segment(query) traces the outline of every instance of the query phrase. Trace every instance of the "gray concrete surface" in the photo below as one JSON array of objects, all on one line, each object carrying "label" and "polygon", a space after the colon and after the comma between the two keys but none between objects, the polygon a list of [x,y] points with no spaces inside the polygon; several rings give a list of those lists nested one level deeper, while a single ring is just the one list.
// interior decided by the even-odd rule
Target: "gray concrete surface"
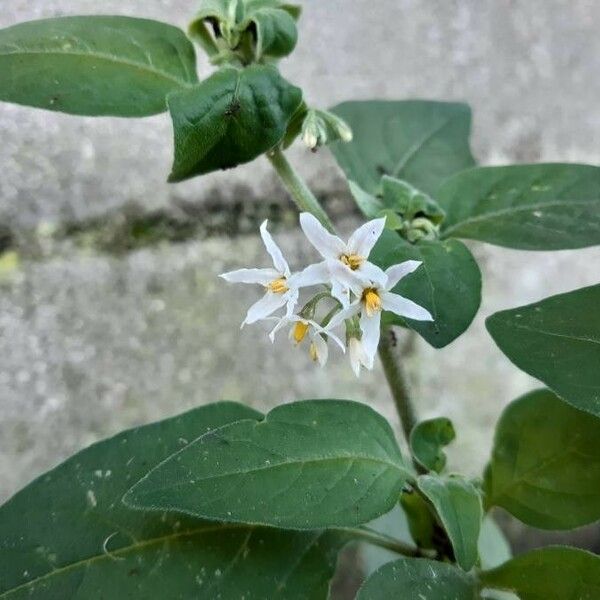
[{"label": "gray concrete surface", "polygon": [[[348,99],[417,97],[467,100],[475,110],[474,147],[482,162],[571,159],[599,163],[600,114],[596,107],[600,91],[600,38],[597,34],[600,4],[592,0],[326,0],[305,0],[298,51],[281,65],[288,78],[304,88],[309,103],[323,107]],[[264,161],[238,169],[234,175],[222,173],[171,187],[165,183],[172,155],[170,122],[166,115],[143,120],[84,119],[0,104],[0,165],[0,220],[18,226],[85,218],[133,203],[149,208],[168,206],[177,198],[197,202],[218,197],[228,200],[282,196]],[[97,0],[14,0],[0,11],[0,27],[31,19],[67,14],[115,13],[163,19],[185,27],[197,4],[192,0],[157,0],[150,2],[127,0],[106,0],[99,9]],[[313,156],[298,149],[294,157],[319,191],[328,192],[343,185],[327,152]],[[200,73],[208,74],[207,64],[201,60]]]}]

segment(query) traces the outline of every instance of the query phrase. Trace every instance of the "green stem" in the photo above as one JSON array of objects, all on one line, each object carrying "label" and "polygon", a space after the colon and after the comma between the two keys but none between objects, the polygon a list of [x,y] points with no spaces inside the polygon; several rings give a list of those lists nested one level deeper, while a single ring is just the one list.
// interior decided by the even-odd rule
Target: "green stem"
[{"label": "green stem", "polygon": [[321,206],[318,200],[313,194],[303,180],[288,161],[281,149],[278,148],[266,155],[301,211],[313,214],[331,233],[335,230],[328,216]]},{"label": "green stem", "polygon": [[402,427],[407,441],[409,440],[411,432],[417,421],[414,409],[411,402],[408,388],[408,384],[402,368],[394,334],[391,327],[383,327],[380,340],[379,349],[379,354],[383,367],[401,422]]},{"label": "green stem", "polygon": [[422,556],[421,551],[416,547],[366,527],[360,527],[356,528],[339,528],[335,530],[341,533],[345,533],[356,539],[360,539],[377,546],[407,557],[417,557]]}]

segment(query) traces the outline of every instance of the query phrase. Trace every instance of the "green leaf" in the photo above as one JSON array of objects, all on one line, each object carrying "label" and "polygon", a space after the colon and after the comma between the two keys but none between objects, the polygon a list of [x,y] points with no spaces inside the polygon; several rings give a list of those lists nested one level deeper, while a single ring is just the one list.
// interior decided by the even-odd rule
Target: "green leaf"
[{"label": "green leaf", "polygon": [[478,550],[482,569],[492,569],[499,566],[512,558],[512,551],[509,542],[493,517],[488,514],[483,520],[478,543]]},{"label": "green leaf", "polygon": [[[434,512],[423,496],[411,489],[403,492],[401,496],[400,503],[406,517],[410,533],[415,543],[419,548],[426,549],[434,549],[439,539],[438,533],[441,528],[436,524]],[[442,536],[446,536],[442,529]]]},{"label": "green leaf", "polygon": [[351,143],[339,143],[331,146],[334,155],[347,177],[371,194],[376,194],[383,174],[404,180],[429,194],[435,194],[441,183],[450,175],[475,165],[469,146],[471,115],[469,107],[463,104],[423,101],[357,101],[342,103],[331,109],[349,124],[355,136]]},{"label": "green leaf", "polygon": [[0,508],[0,598],[8,600],[33,599],[71,599],[100,600],[110,598],[127,598],[131,600],[154,598],[271,598],[280,595],[284,598],[325,600],[341,540],[334,534],[319,532],[296,533],[208,522],[166,515],[144,513],[127,509],[121,502],[122,494],[144,473],[202,433],[240,419],[259,419],[260,414],[244,406],[232,403],[220,403],[196,409],[184,415],[126,432],[88,448],[32,483]]},{"label": "green leaf", "polygon": [[410,244],[391,232],[384,232],[369,259],[383,268],[409,260],[417,260],[424,263],[414,273],[400,281],[393,291],[408,298],[427,309],[434,318],[434,322],[414,321],[406,320],[409,327],[418,333],[435,348],[442,348],[456,339],[469,327],[479,308],[481,300],[481,275],[478,265],[467,247],[459,240],[433,241],[421,241],[414,245]]},{"label": "green leaf", "polygon": [[552,297],[530,305],[497,313],[488,318],[486,325],[495,342],[511,361],[522,370],[543,382],[564,400],[579,409],[600,417],[600,295],[600,284]]},{"label": "green leaf", "polygon": [[502,246],[526,250],[555,250],[579,248],[600,244],[600,167],[572,164],[540,164],[477,168],[455,175],[440,188],[439,201],[449,214],[445,224],[444,236],[474,239]]},{"label": "green leaf", "polygon": [[503,507],[526,524],[543,529],[572,529],[600,519],[600,421],[566,404],[548,390],[538,390],[525,395],[508,406],[497,426],[491,463],[486,474],[487,504]]},{"label": "green leaf", "polygon": [[[351,193],[358,207],[365,216],[370,219],[377,218],[385,207],[382,200],[374,195],[367,192],[361,188],[358,184],[351,180],[348,181],[348,182]],[[386,221],[386,226],[390,225]]]},{"label": "green leaf", "polygon": [[527,553],[514,559],[494,570],[483,573],[481,577],[483,584],[491,588],[498,588],[515,592],[521,600],[594,600],[600,597],[600,557],[585,551],[566,547],[550,547]]},{"label": "green leaf", "polygon": [[418,462],[428,470],[432,471],[441,472],[444,468],[446,464],[446,456],[442,449],[451,443],[455,439],[456,435],[452,422],[447,418],[436,418],[418,423],[411,432],[410,437],[410,444],[413,455]]},{"label": "green leaf", "polygon": [[149,510],[172,511],[210,519],[258,524],[297,529],[309,529],[362,524],[390,510],[398,499],[402,486],[410,475],[388,422],[366,405],[348,401],[321,400],[294,403],[274,408],[263,421],[246,420],[227,426],[203,436],[152,471],[129,491],[124,500],[128,506]]},{"label": "green leaf", "polygon": [[169,181],[175,182],[220,169],[231,168],[239,164],[249,162],[278,144],[285,134],[289,123],[302,101],[302,91],[285,81],[274,67],[254,65],[242,70],[227,68],[222,69],[194,88],[170,95],[168,101],[175,131],[175,160]]},{"label": "green leaf", "polygon": [[252,25],[256,35],[256,57],[258,61],[265,55],[280,58],[289,55],[295,48],[298,36],[296,21],[300,13],[299,7],[284,4],[278,0],[246,0],[245,5],[245,16],[239,28],[245,30]]},{"label": "green leaf", "polygon": [[425,559],[418,559],[404,558],[385,565],[368,578],[359,591],[356,600],[473,600],[477,598],[475,581],[468,575],[449,564]]},{"label": "green leaf", "polygon": [[425,475],[418,478],[418,487],[433,504],[451,541],[457,562],[465,571],[469,571],[476,563],[478,559],[478,543],[483,515],[483,510],[480,494],[473,484],[457,476],[442,478],[437,476]]},{"label": "green leaf", "polygon": [[195,84],[197,80],[194,48],[182,31],[169,25],[155,21],[115,16],[89,16],[85,17],[65,17],[24,23],[0,30],[0,100],[79,115],[141,117],[166,111],[166,95]]}]

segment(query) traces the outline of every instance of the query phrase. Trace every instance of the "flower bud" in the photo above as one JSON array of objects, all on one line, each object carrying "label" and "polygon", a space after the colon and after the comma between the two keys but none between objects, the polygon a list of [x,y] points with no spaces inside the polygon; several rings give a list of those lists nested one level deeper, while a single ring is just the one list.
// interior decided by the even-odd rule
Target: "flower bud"
[{"label": "flower bud", "polygon": [[332,113],[325,111],[314,109],[309,109],[306,114],[303,124],[301,137],[307,147],[313,151],[320,147],[324,146],[333,142],[340,141],[348,142],[352,140],[353,135],[351,130],[347,123]]}]

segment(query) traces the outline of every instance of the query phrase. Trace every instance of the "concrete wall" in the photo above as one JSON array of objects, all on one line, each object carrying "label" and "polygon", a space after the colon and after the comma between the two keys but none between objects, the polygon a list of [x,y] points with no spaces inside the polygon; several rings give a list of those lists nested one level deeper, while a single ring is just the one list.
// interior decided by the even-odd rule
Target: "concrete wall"
[{"label": "concrete wall", "polygon": [[[171,415],[195,405],[224,398],[243,400],[263,409],[297,398],[340,397],[367,400],[395,420],[379,371],[356,382],[342,357],[335,357],[329,370],[316,370],[304,354],[280,341],[274,351],[261,328],[237,329],[245,308],[255,297],[254,290],[232,290],[217,280],[216,273],[245,264],[264,264],[264,253],[256,237],[190,239],[178,244],[160,243],[161,231],[149,248],[106,254],[124,209],[136,205],[141,215],[158,209],[176,215],[183,205],[204,216],[203,207],[217,200],[234,231],[249,208],[268,200],[268,209],[255,208],[259,215],[279,212],[270,204],[286,205],[286,197],[263,162],[173,187],[164,183],[171,155],[170,126],[166,115],[138,121],[82,119],[0,104],[0,222],[17,241],[17,253],[0,257],[0,501],[77,449],[126,427]],[[352,97],[465,99],[475,107],[474,147],[482,162],[561,160],[599,161],[600,117],[599,40],[600,4],[591,0],[386,0],[306,0],[298,53],[283,65],[288,77],[303,86],[311,103],[325,106]],[[455,466],[465,459],[472,474],[486,462],[493,425],[504,404],[536,383],[510,365],[484,332],[483,319],[492,312],[597,281],[600,252],[523,253],[475,245],[485,276],[484,304],[473,328],[452,346],[438,352],[421,343],[408,362],[421,415],[450,415],[461,431],[451,457]],[[0,12],[0,27],[38,17],[97,12],[97,0],[16,0]],[[102,3],[102,13],[138,14],[185,24],[195,3],[181,0],[146,2],[108,0]],[[344,185],[326,152],[314,156],[298,150],[293,157],[321,194],[338,198]],[[296,262],[314,257],[298,234],[279,225],[279,239]],[[76,236],[72,225],[58,242],[47,233],[67,223],[81,225],[85,234]]]}]

